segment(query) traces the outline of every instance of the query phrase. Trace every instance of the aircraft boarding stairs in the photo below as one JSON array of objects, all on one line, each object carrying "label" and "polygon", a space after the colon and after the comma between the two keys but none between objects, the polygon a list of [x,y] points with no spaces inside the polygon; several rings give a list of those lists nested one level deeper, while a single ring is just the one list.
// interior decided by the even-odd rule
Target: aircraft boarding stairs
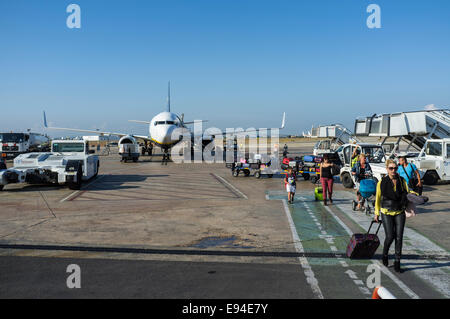
[{"label": "aircraft boarding stairs", "polygon": [[352,132],[342,125],[340,124],[334,124],[330,125],[325,125],[312,128],[311,133],[311,137],[320,138],[327,138],[333,141],[334,144],[341,145],[346,144],[353,140],[358,141]]},{"label": "aircraft boarding stairs", "polygon": [[411,147],[415,147],[419,152],[423,147],[427,139],[433,138],[436,139],[450,138],[450,109],[441,109],[439,110],[428,110],[396,113],[376,115],[364,118],[359,118],[355,120],[355,136],[362,136],[384,137],[383,143],[390,137],[398,137],[397,141],[392,151],[392,155],[399,150],[399,144],[401,140],[405,141],[408,145],[406,151],[409,152]]}]

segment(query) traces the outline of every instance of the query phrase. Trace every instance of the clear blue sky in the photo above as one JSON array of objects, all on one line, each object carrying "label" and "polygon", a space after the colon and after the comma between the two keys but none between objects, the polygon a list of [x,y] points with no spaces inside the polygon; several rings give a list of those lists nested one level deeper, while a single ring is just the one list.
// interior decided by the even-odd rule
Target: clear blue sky
[{"label": "clear blue sky", "polygon": [[[128,123],[128,119],[148,120],[165,107],[167,81],[172,81],[172,111],[185,114],[186,119],[209,119],[208,126],[227,127],[272,127],[280,125],[282,110],[288,113],[286,133],[298,133],[316,124],[343,123],[352,128],[355,116],[366,116],[376,113],[421,109],[428,104],[450,107],[450,1],[359,0],[319,1],[213,0],[115,1],[97,0],[45,1],[1,0],[0,5],[0,131],[31,129],[42,132],[42,110],[46,110],[50,122],[55,125],[146,133],[146,128],[138,124]],[[78,30],[66,28],[66,8],[71,2],[81,6],[82,28]],[[381,6],[382,28],[377,30],[366,28],[366,8],[371,2]]]}]

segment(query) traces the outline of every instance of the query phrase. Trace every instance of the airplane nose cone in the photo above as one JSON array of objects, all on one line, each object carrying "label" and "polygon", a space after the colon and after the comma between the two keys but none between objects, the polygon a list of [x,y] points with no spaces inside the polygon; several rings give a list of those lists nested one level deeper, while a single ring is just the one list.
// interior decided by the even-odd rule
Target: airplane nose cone
[{"label": "airplane nose cone", "polygon": [[172,135],[176,127],[171,125],[171,126],[166,127],[161,131],[160,142],[164,144],[170,144],[176,139],[175,135],[173,138]]}]

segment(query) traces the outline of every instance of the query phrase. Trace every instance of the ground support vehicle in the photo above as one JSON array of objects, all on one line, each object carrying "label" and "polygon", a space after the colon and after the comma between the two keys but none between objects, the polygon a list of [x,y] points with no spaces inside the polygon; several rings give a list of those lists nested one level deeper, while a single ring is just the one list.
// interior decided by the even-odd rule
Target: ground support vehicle
[{"label": "ground support vehicle", "polygon": [[0,142],[1,158],[8,160],[13,159],[21,154],[32,152],[41,152],[50,151],[49,143],[49,138],[41,134],[28,132],[26,133],[14,133],[0,133]]},{"label": "ground support vehicle", "polygon": [[450,181],[450,138],[444,139],[428,139],[418,157],[414,157],[409,159],[418,169],[421,173],[421,177],[426,185],[435,185],[439,180]]},{"label": "ground support vehicle", "polygon": [[77,140],[56,140],[52,142],[52,152],[38,153],[29,153],[20,155],[14,159],[14,165],[12,168],[0,170],[0,191],[7,185],[15,183],[22,183],[39,184],[44,183],[65,184],[71,189],[80,189],[83,182],[97,176],[99,169],[99,159],[97,155],[93,155],[96,150],[89,150],[89,143]]},{"label": "ground support vehicle", "polygon": [[127,162],[128,160],[132,160],[133,162],[137,162],[139,158],[140,154],[139,149],[139,145],[134,137],[130,136],[125,136],[120,139],[118,144],[119,146],[119,154],[121,157],[121,162]]},{"label": "ground support vehicle", "polygon": [[352,174],[352,155],[355,149],[358,148],[359,152],[366,154],[366,157],[371,167],[373,175],[373,178],[377,181],[381,180],[383,176],[387,175],[387,172],[385,166],[386,157],[382,146],[377,144],[360,143],[358,144],[345,144],[336,150],[336,154],[339,156],[342,166],[340,170],[340,179],[344,187],[348,188],[352,188],[355,183],[355,178]]}]

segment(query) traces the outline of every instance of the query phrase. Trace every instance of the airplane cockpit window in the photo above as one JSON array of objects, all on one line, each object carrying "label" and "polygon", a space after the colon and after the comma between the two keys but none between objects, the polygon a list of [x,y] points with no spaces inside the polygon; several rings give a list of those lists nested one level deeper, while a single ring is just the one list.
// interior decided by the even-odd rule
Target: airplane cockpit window
[{"label": "airplane cockpit window", "polygon": [[174,121],[156,121],[155,123],[154,121],[154,126],[161,125],[176,125],[176,122]]}]

